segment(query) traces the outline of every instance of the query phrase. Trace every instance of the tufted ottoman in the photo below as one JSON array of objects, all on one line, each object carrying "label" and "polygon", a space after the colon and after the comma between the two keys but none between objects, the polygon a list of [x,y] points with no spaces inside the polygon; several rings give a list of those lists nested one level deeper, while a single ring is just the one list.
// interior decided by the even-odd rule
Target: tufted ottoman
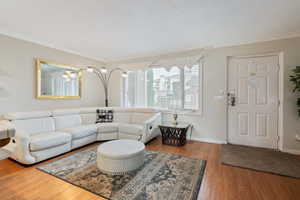
[{"label": "tufted ottoman", "polygon": [[99,145],[97,152],[97,165],[100,170],[105,173],[112,174],[123,174],[130,171],[137,169],[143,165],[144,161],[144,155],[145,145],[141,142],[133,140],[121,139],[123,140],[116,140],[107,142]]}]

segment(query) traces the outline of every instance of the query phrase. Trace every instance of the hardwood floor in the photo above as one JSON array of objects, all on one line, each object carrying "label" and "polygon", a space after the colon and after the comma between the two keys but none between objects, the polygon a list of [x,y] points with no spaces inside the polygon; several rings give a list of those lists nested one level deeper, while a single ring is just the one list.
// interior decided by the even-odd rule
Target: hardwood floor
[{"label": "hardwood floor", "polygon": [[[156,139],[147,145],[148,150],[172,153],[184,156],[208,160],[205,174],[199,194],[198,199],[205,200],[296,200],[300,200],[300,179],[296,179],[245,169],[223,165],[219,162],[220,145],[190,141],[183,147],[174,147],[161,144],[161,139]],[[37,166],[64,157],[77,151],[81,151],[83,148],[76,150],[39,164],[28,167],[23,166],[9,159],[0,161],[0,199],[3,200],[85,200],[101,200],[103,198],[79,188],[36,169]],[[96,144],[92,144],[84,148],[88,148]]]}]

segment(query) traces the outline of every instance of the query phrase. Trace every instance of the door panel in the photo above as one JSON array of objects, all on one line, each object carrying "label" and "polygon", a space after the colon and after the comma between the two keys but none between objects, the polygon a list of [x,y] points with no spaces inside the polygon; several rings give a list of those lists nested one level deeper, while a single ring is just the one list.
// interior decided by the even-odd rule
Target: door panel
[{"label": "door panel", "polygon": [[235,95],[235,106],[228,105],[228,143],[271,148],[277,148],[278,138],[278,90],[278,56],[264,56],[266,57],[229,58],[228,63],[228,92]]},{"label": "door panel", "polygon": [[268,115],[267,115],[263,113],[256,113],[256,136],[260,136],[265,137],[268,135],[268,119],[269,121]]},{"label": "door panel", "polygon": [[237,122],[238,127],[238,131],[239,135],[248,135],[249,131],[249,117],[248,113],[244,113],[246,112],[242,113],[238,113],[238,124]]},{"label": "door panel", "polygon": [[255,88],[256,90],[255,89],[256,95],[256,105],[263,105],[267,104],[268,100],[268,82],[267,77],[263,76],[259,77],[256,78],[257,84],[257,88]]},{"label": "door panel", "polygon": [[248,104],[248,93],[249,95],[248,89],[247,78],[240,78],[239,80],[238,87],[237,96],[238,94],[237,102],[240,104]]}]

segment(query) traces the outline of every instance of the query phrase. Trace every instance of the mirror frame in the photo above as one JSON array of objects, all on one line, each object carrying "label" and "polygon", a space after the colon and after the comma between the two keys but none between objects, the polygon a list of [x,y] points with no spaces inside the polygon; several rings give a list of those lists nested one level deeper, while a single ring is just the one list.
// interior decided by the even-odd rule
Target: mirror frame
[{"label": "mirror frame", "polygon": [[[70,65],[60,64],[48,61],[41,59],[36,59],[36,98],[39,99],[80,99],[82,95],[82,68],[80,67],[72,66]],[[57,96],[41,95],[41,64],[46,64],[53,65],[57,67],[63,68],[65,69],[78,70],[79,86],[79,96]]]}]

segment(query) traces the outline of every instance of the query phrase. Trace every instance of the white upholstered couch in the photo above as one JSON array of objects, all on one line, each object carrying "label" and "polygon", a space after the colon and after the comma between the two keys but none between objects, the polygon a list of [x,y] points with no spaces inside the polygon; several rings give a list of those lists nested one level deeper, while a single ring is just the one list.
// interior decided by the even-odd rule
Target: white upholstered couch
[{"label": "white upholstered couch", "polygon": [[[118,108],[88,108],[70,109],[46,111],[25,112],[11,113],[5,114],[3,117],[14,125],[16,129],[16,134],[12,141],[4,148],[12,152],[11,157],[17,161],[24,164],[32,164],[53,157],[71,150],[96,141],[119,139],[129,139],[140,140],[145,143],[159,135],[158,124],[161,124],[161,113],[154,111],[156,110],[138,108],[134,109]],[[114,119],[112,123],[101,123],[95,124],[96,118],[96,109],[110,109],[114,111]]]}]

